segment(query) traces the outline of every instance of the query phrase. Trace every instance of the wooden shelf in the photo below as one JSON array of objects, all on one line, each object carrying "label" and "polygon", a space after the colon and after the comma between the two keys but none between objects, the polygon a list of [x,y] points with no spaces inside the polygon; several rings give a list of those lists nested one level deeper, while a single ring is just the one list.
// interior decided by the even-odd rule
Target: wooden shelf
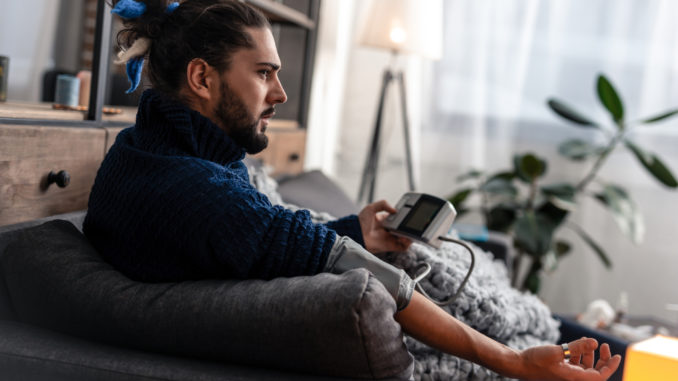
[{"label": "wooden shelf", "polygon": [[316,23],[304,14],[298,11],[284,5],[270,0],[241,0],[259,9],[273,22],[287,23],[296,25],[308,29],[315,29]]},{"label": "wooden shelf", "polygon": [[[86,111],[58,110],[53,108],[51,103],[12,102],[0,103],[0,119],[15,119],[19,121],[23,119],[38,120],[85,122]],[[119,114],[103,115],[103,122],[135,123],[136,115],[136,108],[132,107],[120,107],[116,106],[114,107],[123,111]]]},{"label": "wooden shelf", "polygon": [[[57,110],[52,108],[51,103],[10,102],[0,103],[0,119],[15,121],[18,125],[23,120],[30,120],[32,124],[40,124],[40,121],[81,122],[85,121],[85,111]],[[104,115],[103,120],[105,123],[126,124],[130,126],[134,124],[136,120],[136,113],[137,109],[134,107],[124,107],[114,106],[123,111],[119,114]],[[295,130],[300,128],[298,121],[294,120],[272,119],[269,124],[269,128],[276,131],[291,130]],[[6,124],[15,124],[11,122]]]}]

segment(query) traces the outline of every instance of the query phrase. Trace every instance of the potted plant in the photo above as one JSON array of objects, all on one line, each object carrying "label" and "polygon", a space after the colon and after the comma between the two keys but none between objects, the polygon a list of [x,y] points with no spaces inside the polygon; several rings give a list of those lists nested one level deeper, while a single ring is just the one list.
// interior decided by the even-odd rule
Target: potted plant
[{"label": "potted plant", "polygon": [[[466,184],[448,199],[456,206],[459,216],[472,211],[481,213],[488,229],[507,233],[512,236],[516,252],[512,273],[514,286],[537,293],[540,287],[542,274],[555,268],[558,261],[570,251],[571,245],[566,241],[556,237],[562,228],[572,229],[597,255],[607,268],[613,264],[606,252],[582,227],[571,221],[569,217],[577,208],[578,202],[584,197],[592,197],[603,205],[609,211],[622,232],[635,243],[641,242],[644,231],[642,215],[626,190],[619,184],[600,180],[596,175],[614,150],[620,147],[628,149],[654,178],[668,188],[675,189],[678,183],[671,171],[656,155],[641,147],[630,139],[629,133],[646,125],[678,115],[678,108],[658,115],[631,122],[625,116],[623,102],[611,82],[603,75],[597,77],[597,92],[599,100],[611,116],[612,125],[599,123],[577,111],[566,103],[554,98],[549,99],[547,103],[552,111],[577,127],[592,131],[590,140],[571,139],[561,143],[557,150],[566,158],[590,166],[578,183],[561,182],[548,184],[541,183],[548,167],[547,161],[532,153],[516,154],[513,158],[512,169],[490,174],[474,170],[459,177],[457,181]],[[519,275],[522,264],[528,258],[531,262],[524,276]],[[592,143],[597,140],[595,135],[602,135],[606,143],[602,145]],[[474,204],[469,197],[474,194],[478,195]]]}]

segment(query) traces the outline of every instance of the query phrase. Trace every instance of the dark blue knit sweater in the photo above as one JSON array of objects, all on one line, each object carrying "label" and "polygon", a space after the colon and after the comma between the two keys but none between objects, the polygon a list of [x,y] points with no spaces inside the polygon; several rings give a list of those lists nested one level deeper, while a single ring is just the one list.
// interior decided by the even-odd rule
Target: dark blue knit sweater
[{"label": "dark blue knit sweater", "polygon": [[280,206],[274,206],[250,184],[247,170],[242,161],[246,152],[210,120],[153,90],[147,90],[141,98],[135,126],[122,131],[101,165],[91,192],[87,214],[83,227],[87,237],[108,262],[132,279],[151,282],[214,278],[252,278],[269,279],[280,276],[310,275],[322,271],[337,234],[350,236],[362,245],[361,229],[355,215],[322,225],[313,223],[307,210],[293,212]]}]

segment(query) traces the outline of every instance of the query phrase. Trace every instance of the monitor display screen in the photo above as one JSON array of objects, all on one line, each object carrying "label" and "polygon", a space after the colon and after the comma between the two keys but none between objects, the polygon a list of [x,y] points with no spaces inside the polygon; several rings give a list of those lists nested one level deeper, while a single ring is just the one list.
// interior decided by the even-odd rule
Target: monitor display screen
[{"label": "monitor display screen", "polygon": [[405,230],[421,236],[440,210],[441,204],[435,200],[423,198],[416,203],[401,226]]}]

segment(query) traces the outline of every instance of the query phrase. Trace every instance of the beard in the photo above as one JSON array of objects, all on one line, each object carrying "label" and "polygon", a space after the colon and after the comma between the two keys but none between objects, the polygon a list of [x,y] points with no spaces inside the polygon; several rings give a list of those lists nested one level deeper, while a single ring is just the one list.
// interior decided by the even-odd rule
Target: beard
[{"label": "beard", "polygon": [[215,108],[214,113],[217,117],[219,122],[231,139],[232,139],[240,146],[245,149],[248,154],[255,154],[260,152],[266,148],[268,144],[268,138],[265,134],[265,125],[260,132],[257,132],[257,126],[261,123],[262,117],[273,113],[274,108],[272,107],[266,110],[257,118],[251,115],[240,98],[230,90],[224,80],[221,87],[221,100]]}]

